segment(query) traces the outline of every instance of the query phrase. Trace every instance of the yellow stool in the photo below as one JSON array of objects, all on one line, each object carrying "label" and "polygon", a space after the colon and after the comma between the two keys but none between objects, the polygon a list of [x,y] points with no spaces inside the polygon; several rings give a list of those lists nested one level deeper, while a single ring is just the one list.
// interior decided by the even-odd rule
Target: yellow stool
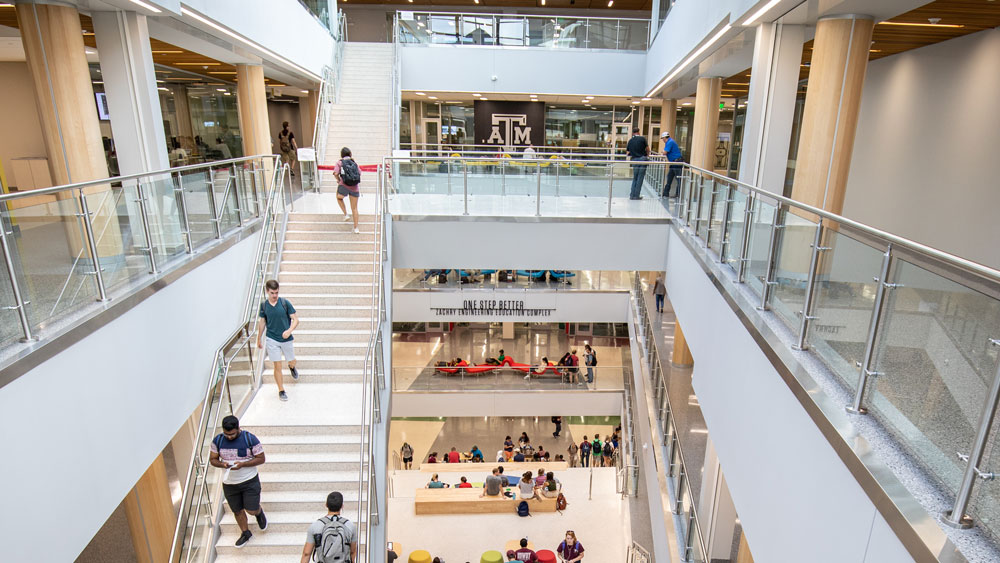
[{"label": "yellow stool", "polygon": [[429,553],[425,550],[418,550],[411,552],[408,559],[408,563],[431,563],[432,559]]},{"label": "yellow stool", "polygon": [[493,550],[483,553],[481,559],[481,563],[503,563],[503,557],[500,552]]}]

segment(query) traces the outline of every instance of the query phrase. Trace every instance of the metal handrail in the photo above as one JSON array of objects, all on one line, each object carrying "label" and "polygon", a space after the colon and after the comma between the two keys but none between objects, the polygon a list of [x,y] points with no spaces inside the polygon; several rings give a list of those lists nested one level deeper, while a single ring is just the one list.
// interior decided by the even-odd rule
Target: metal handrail
[{"label": "metal handrail", "polygon": [[[276,202],[284,203],[285,191],[284,180],[289,172],[287,164],[275,167],[272,175],[270,189],[266,192],[264,209],[262,209],[264,224],[256,251],[256,258],[251,269],[251,280],[240,326],[216,352],[203,400],[197,436],[193,444],[191,459],[181,496],[180,507],[168,561],[177,561],[182,549],[189,509],[188,504],[192,501],[196,477],[201,467],[203,476],[209,460],[201,460],[198,454],[204,445],[214,390],[228,378],[230,365],[236,354],[226,360],[225,351],[232,348],[234,341],[241,334],[246,334],[242,340],[244,344],[251,342],[257,331],[257,323],[253,322],[252,313],[252,306],[260,292],[267,262],[268,248],[273,240],[269,237],[276,213]],[[258,371],[255,366],[252,371],[252,385],[254,389],[259,387]],[[224,368],[221,379],[217,379],[220,366],[220,357]],[[277,254],[274,267],[276,272],[280,260]],[[243,343],[235,349],[242,349]],[[206,486],[203,480],[202,487]]]},{"label": "metal handrail", "polygon": [[22,198],[66,192],[78,189],[145,178],[155,176],[169,175],[190,170],[215,168],[225,165],[264,159],[274,158],[274,155],[266,154],[235,158],[170,168],[122,176],[118,176],[39,189],[0,194],[0,203]]},{"label": "metal handrail", "polygon": [[516,19],[523,18],[528,19],[565,20],[567,19],[577,21],[583,20],[592,21],[625,21],[650,22],[650,18],[605,17],[581,17],[565,15],[521,14],[517,14],[486,12],[445,12],[423,11],[406,11],[416,16],[441,16],[456,17],[460,16],[477,17],[500,17],[510,19]]}]

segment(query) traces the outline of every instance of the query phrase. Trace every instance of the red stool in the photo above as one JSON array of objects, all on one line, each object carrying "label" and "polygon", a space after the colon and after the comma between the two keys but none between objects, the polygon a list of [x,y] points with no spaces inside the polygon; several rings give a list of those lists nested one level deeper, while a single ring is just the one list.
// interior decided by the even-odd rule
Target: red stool
[{"label": "red stool", "polygon": [[538,563],[556,563],[556,556],[553,551],[547,550],[540,550],[536,552]]}]

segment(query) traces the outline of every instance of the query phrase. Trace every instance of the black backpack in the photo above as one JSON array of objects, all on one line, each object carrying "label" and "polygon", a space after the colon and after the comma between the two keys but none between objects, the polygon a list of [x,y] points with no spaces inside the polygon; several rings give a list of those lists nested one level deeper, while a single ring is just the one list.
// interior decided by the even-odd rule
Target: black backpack
[{"label": "black backpack", "polygon": [[614,452],[614,445],[609,441],[605,442],[603,450],[603,455],[607,457],[611,457]]},{"label": "black backpack", "polygon": [[597,366],[597,359],[596,352],[592,350],[591,351],[590,353],[591,357],[591,366]]},{"label": "black backpack", "polygon": [[517,511],[518,516],[522,517],[526,517],[530,516],[528,502],[522,501],[518,504]]},{"label": "black backpack", "polygon": [[321,563],[348,563],[350,559],[350,541],[346,534],[346,527],[347,519],[339,516],[331,518],[327,516],[318,520],[324,524],[321,534],[314,534],[314,561]]},{"label": "black backpack", "polygon": [[341,179],[346,186],[357,186],[361,180],[361,172],[359,167],[355,161],[351,158],[345,158],[341,160],[341,168],[340,173]]}]

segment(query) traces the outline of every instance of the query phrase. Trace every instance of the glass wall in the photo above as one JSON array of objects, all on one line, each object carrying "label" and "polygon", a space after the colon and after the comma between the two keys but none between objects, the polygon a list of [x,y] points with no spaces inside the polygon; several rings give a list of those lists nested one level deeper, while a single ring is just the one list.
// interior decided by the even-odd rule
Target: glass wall
[{"label": "glass wall", "polygon": [[608,147],[611,141],[613,107],[573,108],[546,107],[546,146],[551,147]]},{"label": "glass wall", "polygon": [[328,29],[336,33],[337,28],[336,23],[336,2],[329,0],[300,0],[300,3],[309,11]]},{"label": "glass wall", "polygon": [[243,156],[236,91],[235,87],[219,83],[213,84],[190,84],[164,83],[159,87],[161,109],[169,157],[171,166],[180,166]]}]

